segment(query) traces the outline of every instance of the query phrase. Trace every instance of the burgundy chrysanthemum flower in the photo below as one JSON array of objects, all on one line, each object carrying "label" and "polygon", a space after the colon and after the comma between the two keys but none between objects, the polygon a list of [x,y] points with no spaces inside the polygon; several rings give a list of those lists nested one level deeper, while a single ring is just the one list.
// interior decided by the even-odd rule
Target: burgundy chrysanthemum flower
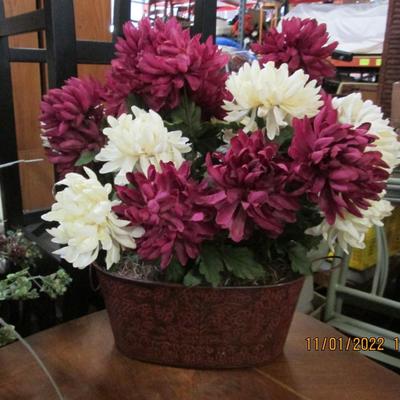
[{"label": "burgundy chrysanthemum flower", "polygon": [[225,83],[227,75],[223,68],[227,62],[227,58],[209,38],[205,43],[200,43],[200,34],[191,39],[189,29],[184,30],[174,17],[165,23],[158,18],[152,28],[147,18],[139,22],[138,28],[129,22],[123,26],[124,38],[119,38],[116,47],[116,57],[112,62],[112,67],[106,85],[109,106],[107,113],[117,114],[125,111],[124,101],[130,93],[140,96],[148,107],[156,111],[174,109],[179,105],[184,89],[190,99],[200,106],[206,114],[215,115],[221,112],[221,107],[225,94]]},{"label": "burgundy chrysanthemum flower", "polygon": [[333,108],[330,96],[325,96],[325,104],[317,116],[312,119],[293,119],[294,136],[288,152],[293,161],[293,169],[302,186],[302,190],[307,193],[311,201],[317,203],[326,216],[328,223],[333,224],[337,215],[343,216],[343,208],[358,217],[362,217],[360,209],[368,209],[370,200],[378,200],[388,178],[387,165],[382,159],[382,154],[377,151],[365,151],[375,139],[374,135],[368,134],[369,124],[364,124],[358,127],[347,124],[339,124],[337,111]]},{"label": "burgundy chrysanthemum flower", "polygon": [[166,268],[175,254],[181,265],[186,265],[189,259],[195,259],[199,255],[201,242],[212,239],[217,229],[214,222],[215,213],[212,207],[198,204],[198,199],[208,194],[207,183],[198,183],[189,177],[190,171],[190,164],[186,162],[177,170],[172,163],[161,164],[161,172],[157,172],[154,166],[149,166],[148,177],[139,172],[126,174],[133,187],[116,186],[117,192],[122,203],[114,207],[114,211],[123,218],[131,221],[133,225],[141,225],[145,230],[144,236],[136,240],[138,253],[141,258],[145,260],[161,259],[161,267]]},{"label": "burgundy chrysanthemum flower", "polygon": [[223,228],[228,229],[232,240],[238,242],[250,235],[256,225],[265,230],[270,237],[275,238],[281,234],[286,223],[293,223],[296,219],[295,211],[299,209],[298,198],[287,192],[287,186],[289,175],[289,169],[287,163],[277,154],[278,146],[274,143],[267,143],[263,133],[258,131],[249,136],[242,131],[231,140],[231,146],[226,154],[215,153],[212,158],[209,154],[206,161],[209,176],[216,192],[205,199],[211,204],[214,204],[217,210],[216,223]]},{"label": "burgundy chrysanthemum flower", "polygon": [[104,145],[105,137],[99,128],[103,117],[102,88],[98,82],[92,79],[69,78],[63,87],[49,90],[42,100],[40,120],[44,144],[49,161],[54,164],[59,175],[63,177],[66,173],[80,170],[73,165],[84,151],[97,151]]},{"label": "burgundy chrysanthemum flower", "polygon": [[269,61],[274,61],[277,67],[284,63],[288,63],[290,74],[299,69],[303,69],[311,78],[319,81],[324,77],[330,77],[335,75],[335,69],[328,59],[339,43],[335,42],[328,45],[329,35],[326,29],[326,24],[318,24],[315,19],[302,19],[294,17],[290,19],[282,21],[282,32],[278,32],[277,28],[273,28],[266,33],[261,44],[255,43],[252,47],[253,51],[261,56],[261,62],[265,63]]}]

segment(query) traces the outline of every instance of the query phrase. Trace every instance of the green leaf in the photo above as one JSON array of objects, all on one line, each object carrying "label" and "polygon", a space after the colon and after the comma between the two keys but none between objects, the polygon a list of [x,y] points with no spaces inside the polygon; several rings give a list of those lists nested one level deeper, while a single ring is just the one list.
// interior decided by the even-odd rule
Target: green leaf
[{"label": "green leaf", "polygon": [[56,272],[46,276],[41,276],[40,279],[42,280],[41,291],[45,293],[50,297],[54,299],[62,295],[67,291],[67,287],[71,282],[72,280],[68,274],[61,268]]},{"label": "green leaf", "polygon": [[183,280],[183,284],[186,286],[196,286],[200,284],[201,284],[202,280],[201,278],[194,275],[192,271],[189,271],[185,276]]},{"label": "green leaf", "polygon": [[311,263],[307,256],[308,251],[306,247],[298,243],[296,243],[289,248],[288,255],[291,262],[291,267],[294,272],[297,272],[303,275],[307,275],[312,273]]},{"label": "green leaf", "polygon": [[182,283],[185,273],[185,269],[176,259],[172,260],[168,267],[166,271],[166,280],[167,282],[178,283]]},{"label": "green leaf", "polygon": [[220,272],[224,271],[224,266],[222,258],[220,253],[216,247],[209,244],[203,246],[200,255],[200,261],[199,270],[201,274],[203,274],[207,282],[209,282],[213,287],[217,287],[221,282],[221,277]]},{"label": "green leaf", "polygon": [[14,326],[7,324],[3,325],[5,326],[0,326],[0,347],[5,346],[5,345],[10,343],[17,339]]},{"label": "green leaf", "polygon": [[95,152],[91,151],[86,151],[82,152],[80,157],[79,158],[75,163],[75,166],[82,166],[88,164],[93,161],[96,154]]},{"label": "green leaf", "polygon": [[250,249],[243,247],[225,247],[223,254],[223,259],[227,269],[234,275],[238,278],[245,279],[253,281],[264,277],[265,273],[264,267],[254,259],[254,255]]},{"label": "green leaf", "polygon": [[201,153],[204,154],[208,152],[213,152],[224,143],[221,139],[222,136],[220,127],[208,122],[204,122],[201,129],[197,134],[197,137],[193,144],[194,144],[196,150]]},{"label": "green leaf", "polygon": [[273,140],[279,144],[279,149],[281,153],[287,153],[289,147],[292,141],[293,135],[293,128],[289,126],[286,127],[280,130],[279,136],[278,136]]},{"label": "green leaf", "polygon": [[182,97],[182,101],[179,107],[178,107],[171,112],[170,116],[171,122],[168,124],[175,129],[181,129],[186,137],[192,139],[196,137],[202,129],[201,112],[201,108],[192,101],[187,98],[186,93]]},{"label": "green leaf", "polygon": [[142,109],[147,109],[143,100],[140,96],[131,93],[127,98],[126,101],[126,106],[128,110],[129,113],[131,113],[131,110],[132,106],[135,106]]}]

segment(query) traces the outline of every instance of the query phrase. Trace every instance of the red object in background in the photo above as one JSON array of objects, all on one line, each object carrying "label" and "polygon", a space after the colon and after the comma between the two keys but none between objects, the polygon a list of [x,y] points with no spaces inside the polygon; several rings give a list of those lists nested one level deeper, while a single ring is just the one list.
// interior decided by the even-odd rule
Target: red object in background
[{"label": "red object in background", "polygon": [[[251,14],[246,14],[245,17],[244,25],[244,29],[245,35],[249,35],[252,31],[254,29],[253,18]],[[238,34],[239,25],[239,21],[237,20],[232,26],[232,32],[233,36],[237,36]]]},{"label": "red object in background", "polygon": [[295,4],[295,5],[303,3],[317,3],[322,1],[320,0],[289,0],[289,4]]}]

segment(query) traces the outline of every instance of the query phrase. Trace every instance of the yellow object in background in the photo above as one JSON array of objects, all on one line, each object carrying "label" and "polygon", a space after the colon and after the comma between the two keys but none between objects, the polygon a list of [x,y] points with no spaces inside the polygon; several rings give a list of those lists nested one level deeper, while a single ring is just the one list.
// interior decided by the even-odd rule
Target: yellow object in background
[{"label": "yellow object in background", "polygon": [[[375,228],[371,228],[367,233],[365,239],[366,249],[353,249],[350,257],[349,267],[356,270],[362,271],[372,267],[376,264],[377,253],[376,248],[376,237]],[[392,215],[384,220],[384,225],[388,243],[389,255],[392,256],[400,252],[400,208],[396,207],[393,211]]]},{"label": "yellow object in background", "polygon": [[366,58],[368,59],[360,59],[359,61],[359,65],[362,66],[369,66],[370,64],[370,59]]}]

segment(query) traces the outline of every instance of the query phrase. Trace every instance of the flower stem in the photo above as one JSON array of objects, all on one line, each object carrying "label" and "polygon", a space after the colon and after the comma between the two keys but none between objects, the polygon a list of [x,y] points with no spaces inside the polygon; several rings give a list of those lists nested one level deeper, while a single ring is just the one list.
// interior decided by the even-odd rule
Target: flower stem
[{"label": "flower stem", "polygon": [[184,112],[185,117],[185,121],[184,121],[188,128],[189,132],[185,133],[193,140],[194,140],[195,134],[193,127],[192,121],[192,117],[191,113],[189,109],[189,100],[186,88],[184,88],[183,93],[182,100],[182,104]]},{"label": "flower stem", "polygon": [[[55,391],[57,395],[57,396],[60,400],[64,400],[64,398],[58,386],[48,370],[40,358],[34,350],[26,340],[22,338],[20,334],[16,331],[14,330],[15,335],[22,344],[29,352],[43,371],[49,380]],[[7,328],[8,324],[1,318],[0,319],[0,325]]]},{"label": "flower stem", "polygon": [[31,277],[27,279],[34,281],[33,282],[38,286],[39,290],[41,287],[40,282],[39,284],[38,279],[42,279],[41,276],[33,276],[29,274],[30,276]]}]

